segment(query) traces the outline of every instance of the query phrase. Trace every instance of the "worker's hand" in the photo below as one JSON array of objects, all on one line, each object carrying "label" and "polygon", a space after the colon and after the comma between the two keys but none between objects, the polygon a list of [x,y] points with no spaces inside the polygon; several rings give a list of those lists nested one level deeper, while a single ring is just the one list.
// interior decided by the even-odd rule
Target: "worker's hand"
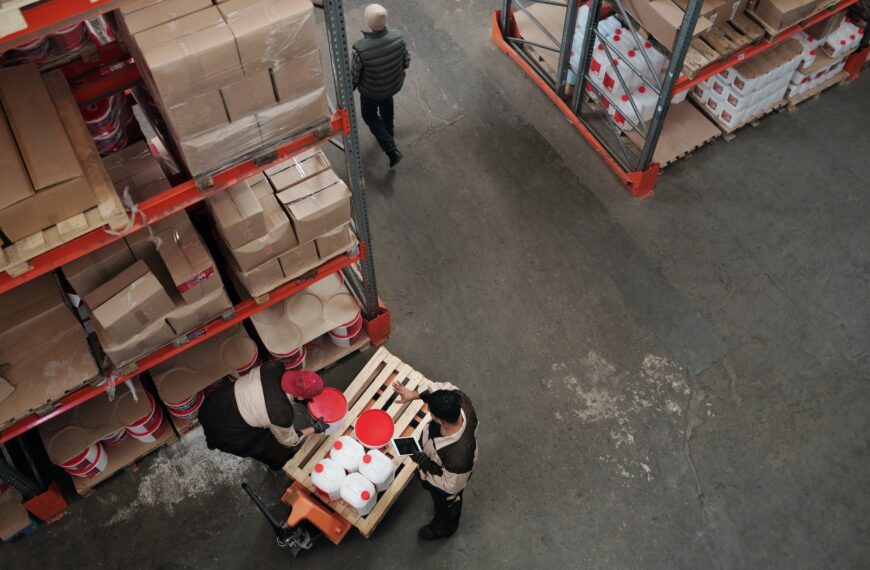
[{"label": "worker's hand", "polygon": [[323,417],[319,417],[312,425],[314,433],[323,433],[329,428],[329,424],[325,422]]},{"label": "worker's hand", "polygon": [[419,394],[415,391],[411,390],[407,388],[398,381],[393,383],[393,387],[399,396],[398,401],[401,403],[405,403],[410,402],[414,400],[419,399]]},{"label": "worker's hand", "polygon": [[423,452],[417,452],[411,456],[412,461],[418,464],[421,470],[432,475],[443,475],[443,468],[431,459]]}]

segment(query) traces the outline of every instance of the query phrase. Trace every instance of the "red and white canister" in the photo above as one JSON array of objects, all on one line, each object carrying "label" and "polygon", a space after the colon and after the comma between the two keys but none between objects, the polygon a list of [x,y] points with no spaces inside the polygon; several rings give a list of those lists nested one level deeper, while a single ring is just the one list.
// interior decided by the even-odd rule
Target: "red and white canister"
[{"label": "red and white canister", "polygon": [[100,442],[96,442],[88,447],[81,453],[67,461],[62,463],[61,467],[69,473],[74,476],[85,478],[91,478],[101,473],[106,469],[108,461],[108,456]]},{"label": "red and white canister", "polygon": [[248,373],[254,368],[261,365],[262,361],[258,351],[254,355],[253,359],[247,364],[239,368],[232,372],[228,376],[231,381],[235,381]]},{"label": "red and white canister", "polygon": [[[352,326],[347,327],[344,325],[333,330],[328,333],[331,341],[337,346],[347,348],[351,346],[356,338],[361,332],[363,325],[363,321],[361,315]],[[340,329],[344,331],[343,333],[335,331]]]},{"label": "red and white canister", "polygon": [[172,416],[184,421],[191,421],[196,419],[199,410],[204,400],[204,391],[199,391],[187,399],[179,403],[173,403],[165,402],[168,410]]},{"label": "red and white canister", "polygon": [[163,420],[163,411],[156,403],[152,395],[146,392],[150,405],[149,413],[126,428],[129,434],[139,441],[146,442],[153,442],[158,440],[163,434],[165,427]]},{"label": "red and white canister", "polygon": [[126,428],[122,428],[116,432],[101,439],[100,442],[103,446],[109,447],[113,447],[119,445],[127,440],[128,434]]},{"label": "red and white canister", "polygon": [[304,345],[291,352],[286,354],[282,354],[270,352],[271,355],[282,362],[286,370],[301,370],[304,366],[307,351]]},{"label": "red and white canister", "polygon": [[330,331],[336,335],[345,335],[349,334],[352,330],[356,330],[357,334],[362,324],[362,317],[361,312],[358,312],[354,318],[348,322],[337,327]]}]

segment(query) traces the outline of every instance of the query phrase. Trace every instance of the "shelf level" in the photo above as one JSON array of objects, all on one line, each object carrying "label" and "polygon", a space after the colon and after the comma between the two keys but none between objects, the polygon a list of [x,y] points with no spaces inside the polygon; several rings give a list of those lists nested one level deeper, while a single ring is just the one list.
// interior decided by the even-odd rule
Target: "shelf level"
[{"label": "shelf level", "polygon": [[[250,159],[231,166],[214,175],[208,188],[200,189],[193,180],[189,180],[139,204],[141,214],[132,225],[129,233],[134,232],[205,199],[240,181],[248,178],[283,160],[323,143],[330,139],[347,133],[349,129],[348,114],[344,109],[335,112],[330,121],[329,132],[322,136],[313,131],[308,131],[278,146],[270,156],[268,162]],[[32,269],[14,278],[7,273],[0,274],[0,294],[124,237],[110,234],[99,228],[29,260]]]},{"label": "shelf level", "polygon": [[259,305],[252,299],[245,300],[234,307],[234,316],[226,320],[215,318],[198,329],[199,335],[180,346],[168,345],[140,359],[131,365],[124,367],[124,371],[112,371],[102,385],[96,387],[86,386],[60,399],[54,406],[51,412],[41,416],[31,415],[13,424],[0,432],[0,443],[3,443],[105,392],[113,385],[117,385],[218,334],[248,318],[254,314],[281,301],[329,275],[335,273],[357,261],[361,260],[367,255],[365,244],[361,242],[359,246],[359,254],[355,256],[344,254],[325,262],[316,269],[271,291],[268,295],[268,300]]},{"label": "shelf level", "polygon": [[125,3],[125,0],[48,0],[43,2],[32,4],[21,9],[22,14],[26,27],[22,29],[0,37],[0,52],[15,47],[63,27],[77,23],[114,9]]},{"label": "shelf level", "polygon": [[813,16],[801,23],[791,27],[780,33],[776,37],[743,48],[724,60],[714,63],[700,71],[692,79],[684,78],[680,79],[674,87],[673,92],[677,93],[688,90],[707,79],[716,75],[722,71],[730,68],[774,47],[809,27],[823,21],[855,4],[858,0],[842,0],[831,9],[821,12]]}]

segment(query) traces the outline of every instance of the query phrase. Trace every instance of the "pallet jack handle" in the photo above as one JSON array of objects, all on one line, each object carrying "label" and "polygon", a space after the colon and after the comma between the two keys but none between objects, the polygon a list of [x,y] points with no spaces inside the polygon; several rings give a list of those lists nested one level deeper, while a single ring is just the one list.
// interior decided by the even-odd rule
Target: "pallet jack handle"
[{"label": "pallet jack handle", "polygon": [[258,496],[250,487],[246,482],[242,482],[241,486],[264,516],[272,527],[279,541],[286,541],[291,538],[293,534],[287,525],[278,521],[262,502]]}]

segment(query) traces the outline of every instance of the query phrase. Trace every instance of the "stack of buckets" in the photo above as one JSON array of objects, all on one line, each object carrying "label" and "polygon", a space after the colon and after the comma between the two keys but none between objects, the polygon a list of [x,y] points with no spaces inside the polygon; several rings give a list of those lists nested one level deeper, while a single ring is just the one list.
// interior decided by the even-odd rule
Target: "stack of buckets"
[{"label": "stack of buckets", "polygon": [[306,345],[302,345],[289,353],[283,354],[269,351],[272,356],[283,363],[285,370],[301,370],[304,366],[307,352]]},{"label": "stack of buckets", "polygon": [[146,392],[150,406],[146,414],[126,427],[92,444],[76,456],[60,464],[63,469],[72,475],[84,478],[92,478],[104,472],[108,464],[108,453],[105,448],[119,445],[126,440],[128,436],[140,441],[148,443],[156,441],[163,435],[166,425],[163,419],[163,412],[151,394]]},{"label": "stack of buckets", "polygon": [[230,381],[234,382],[243,376],[247,374],[253,369],[261,365],[262,361],[258,351],[256,351],[251,361],[243,366],[235,370],[228,375]]},{"label": "stack of buckets", "polygon": [[124,93],[118,93],[80,108],[82,115],[100,154],[104,156],[113,152],[119,151],[127,146],[128,138],[127,139],[128,128],[133,119],[132,109]]},{"label": "stack of buckets", "polygon": [[351,346],[356,338],[361,332],[363,325],[362,313],[358,311],[354,318],[350,321],[333,329],[328,333],[331,341],[337,346],[347,348]]},{"label": "stack of buckets", "polygon": [[10,65],[24,63],[32,63],[38,66],[42,64],[51,65],[52,61],[57,62],[59,57],[66,58],[69,53],[82,47],[86,44],[89,37],[88,31],[84,23],[77,23],[21,45],[3,54],[3,65]]},{"label": "stack of buckets", "polygon": [[170,414],[174,417],[186,422],[195,420],[198,416],[198,412],[205,398],[205,391],[199,391],[184,401],[177,403],[164,402]]}]

